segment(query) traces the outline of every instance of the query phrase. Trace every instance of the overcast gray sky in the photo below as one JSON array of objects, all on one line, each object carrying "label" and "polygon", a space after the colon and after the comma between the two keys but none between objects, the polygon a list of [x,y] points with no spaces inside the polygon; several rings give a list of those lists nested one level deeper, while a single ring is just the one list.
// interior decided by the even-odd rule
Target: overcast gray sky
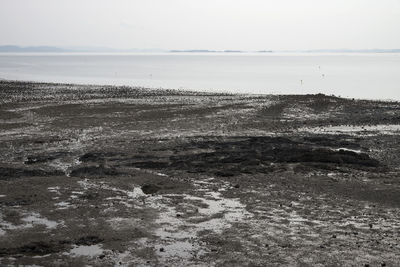
[{"label": "overcast gray sky", "polygon": [[27,0],[0,0],[0,45],[11,44],[24,45],[85,46],[104,46],[118,48],[202,49],[215,49],[219,50],[230,49],[253,50],[269,49],[280,50],[343,48],[361,49],[378,48],[400,48],[400,0],[243,0]]}]

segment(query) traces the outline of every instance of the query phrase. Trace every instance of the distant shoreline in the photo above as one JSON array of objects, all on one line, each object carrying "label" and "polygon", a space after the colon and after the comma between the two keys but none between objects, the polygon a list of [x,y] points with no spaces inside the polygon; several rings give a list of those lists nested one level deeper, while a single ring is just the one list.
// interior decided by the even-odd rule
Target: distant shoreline
[{"label": "distant shoreline", "polygon": [[26,46],[6,45],[2,45],[0,48],[0,53],[400,53],[400,49],[379,49],[381,48],[373,49],[317,49],[295,50],[273,50],[269,49],[255,50],[249,50],[227,49],[222,50],[202,49],[119,49],[102,47],[74,48],[68,48],[52,46]]}]

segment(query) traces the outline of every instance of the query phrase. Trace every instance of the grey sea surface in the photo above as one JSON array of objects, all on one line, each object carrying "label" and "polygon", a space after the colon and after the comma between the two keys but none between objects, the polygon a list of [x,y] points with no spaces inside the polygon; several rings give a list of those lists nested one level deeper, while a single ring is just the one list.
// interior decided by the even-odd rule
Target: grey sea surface
[{"label": "grey sea surface", "polygon": [[0,57],[0,79],[89,84],[125,85],[158,88],[207,91],[214,92],[269,94],[311,94],[316,93],[333,94],[338,96],[371,99],[387,99],[400,100],[400,54],[392,53],[333,53],[329,54],[315,53],[174,53],[156,54],[96,54],[46,53],[18,54],[2,53]]}]

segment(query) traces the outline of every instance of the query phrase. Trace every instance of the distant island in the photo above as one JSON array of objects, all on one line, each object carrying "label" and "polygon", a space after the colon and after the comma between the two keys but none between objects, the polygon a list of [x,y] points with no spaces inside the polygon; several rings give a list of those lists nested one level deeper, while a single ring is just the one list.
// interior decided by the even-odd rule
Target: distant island
[{"label": "distant island", "polygon": [[28,46],[24,47],[13,45],[4,45],[0,47],[0,53],[161,53],[169,51],[158,49],[119,49],[104,47],[66,47],[44,46]]},{"label": "distant island", "polygon": [[300,52],[319,53],[400,53],[400,49],[318,49],[316,50],[308,50],[302,51]]},{"label": "distant island", "polygon": [[260,53],[271,53],[274,51],[270,50],[261,50],[256,52]]},{"label": "distant island", "polygon": [[232,50],[207,50],[199,49],[197,50],[171,50],[168,52],[177,53],[245,53],[250,51]]},{"label": "distant island", "polygon": [[62,48],[47,46],[35,46],[23,47],[11,45],[7,45],[3,46],[0,46],[0,52],[71,52],[67,50]]},{"label": "distant island", "polygon": [[169,52],[174,53],[214,53],[219,52],[221,51],[211,50],[205,50],[199,49],[201,50],[169,50]]}]

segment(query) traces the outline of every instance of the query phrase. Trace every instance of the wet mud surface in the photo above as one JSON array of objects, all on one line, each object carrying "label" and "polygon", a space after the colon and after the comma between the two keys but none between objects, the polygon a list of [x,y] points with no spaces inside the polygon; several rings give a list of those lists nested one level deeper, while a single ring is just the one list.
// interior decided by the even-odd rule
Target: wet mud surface
[{"label": "wet mud surface", "polygon": [[149,90],[141,88],[32,83],[0,81],[0,226],[0,266],[32,265],[45,266],[356,266],[400,266],[400,145],[400,104],[395,102],[356,100],[323,95],[292,96],[207,94],[166,90]]}]

